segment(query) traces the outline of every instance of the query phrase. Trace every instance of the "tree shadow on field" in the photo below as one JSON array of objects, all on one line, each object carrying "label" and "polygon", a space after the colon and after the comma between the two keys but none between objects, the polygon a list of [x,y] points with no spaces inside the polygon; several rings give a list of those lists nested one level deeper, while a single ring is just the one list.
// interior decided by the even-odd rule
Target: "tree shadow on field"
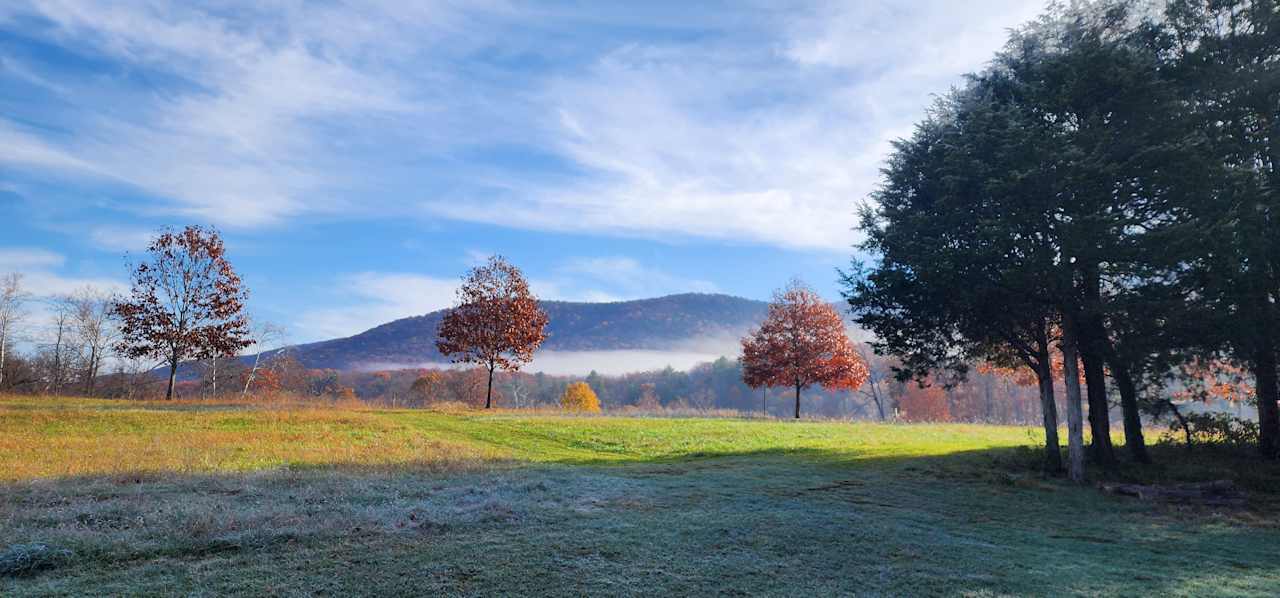
[{"label": "tree shadow on field", "polygon": [[0,594],[205,592],[255,594],[276,592],[374,594],[706,594],[710,590],[748,594],[1035,595],[1058,594],[1267,594],[1280,582],[1280,532],[1268,514],[1253,521],[1227,512],[1174,508],[1106,495],[1038,474],[1039,454],[1029,448],[1005,448],[913,457],[812,449],[772,449],[626,461],[584,461],[571,458],[545,465],[485,461],[468,468],[443,469],[430,461],[378,466],[338,463],[236,474],[188,475],[148,471],[0,484],[0,551],[40,544],[74,555],[48,568],[21,574],[0,574]]}]

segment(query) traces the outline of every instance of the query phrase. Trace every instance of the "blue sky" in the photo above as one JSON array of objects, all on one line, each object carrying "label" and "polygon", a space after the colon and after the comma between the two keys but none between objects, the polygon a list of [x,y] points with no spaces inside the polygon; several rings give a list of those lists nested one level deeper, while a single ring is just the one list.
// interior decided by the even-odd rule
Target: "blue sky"
[{"label": "blue sky", "polygon": [[1010,27],[1035,17],[1039,1],[659,2],[508,3],[504,2],[92,2],[13,0],[0,7],[0,272],[19,271],[37,296],[66,292],[86,284],[119,289],[125,280],[125,255],[143,248],[151,232],[164,225],[210,224],[224,232],[232,260],[250,287],[253,315],[285,325],[296,342],[353,334],[381,322],[448,306],[458,277],[484,255],[501,253],[523,268],[542,297],[569,300],[619,300],[688,291],[721,292],[762,299],[794,275],[836,299],[835,269],[852,255],[854,208],[874,187],[891,139],[907,135],[931,99],[989,60]]}]

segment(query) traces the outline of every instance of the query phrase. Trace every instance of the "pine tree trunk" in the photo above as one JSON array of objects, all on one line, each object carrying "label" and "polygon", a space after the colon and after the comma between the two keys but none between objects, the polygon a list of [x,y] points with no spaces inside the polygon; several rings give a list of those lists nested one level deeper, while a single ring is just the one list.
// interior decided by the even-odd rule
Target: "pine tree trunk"
[{"label": "pine tree trunk", "polygon": [[1036,372],[1038,382],[1045,436],[1045,471],[1049,474],[1056,474],[1062,471],[1060,444],[1058,436],[1058,420],[1050,357],[1046,349],[1041,354]]},{"label": "pine tree trunk", "polygon": [[1280,415],[1277,400],[1280,395],[1280,383],[1277,379],[1277,359],[1275,350],[1266,344],[1262,349],[1256,352],[1252,365],[1256,383],[1260,438],[1260,449],[1263,455],[1269,457],[1280,457]]},{"label": "pine tree trunk", "polygon": [[1114,467],[1116,460],[1110,434],[1109,405],[1107,396],[1105,372],[1102,359],[1092,346],[1094,338],[1080,344],[1080,356],[1083,367],[1089,411],[1088,416],[1092,439],[1089,449],[1091,457],[1096,464],[1109,468]]},{"label": "pine tree trunk", "polygon": [[1101,356],[1110,370],[1120,396],[1126,447],[1134,460],[1139,463],[1150,463],[1151,459],[1146,449],[1145,440],[1142,429],[1141,414],[1137,399],[1137,390],[1128,365],[1121,360],[1106,331],[1105,326],[1100,319],[1095,319],[1093,337],[1096,345],[1101,351]]},{"label": "pine tree trunk", "polygon": [[1151,463],[1151,459],[1146,449],[1137,397],[1137,388],[1126,365],[1119,363],[1118,359],[1109,359],[1108,361],[1120,395],[1123,414],[1123,423],[1127,449],[1135,462],[1146,464]]},{"label": "pine tree trunk", "polygon": [[1085,469],[1084,458],[1082,401],[1079,376],[1077,348],[1073,324],[1065,321],[1062,327],[1061,351],[1064,359],[1064,370],[1067,401],[1068,447],[1068,474],[1071,480],[1080,483],[1084,482]]},{"label": "pine tree trunk", "polygon": [[485,409],[491,409],[492,390],[493,384],[494,367],[491,365],[488,371],[488,381],[486,399]]},{"label": "pine tree trunk", "polygon": [[1110,468],[1115,466],[1116,460],[1110,433],[1110,418],[1105,375],[1103,349],[1106,342],[1106,333],[1101,314],[1102,305],[1099,267],[1095,262],[1080,265],[1082,299],[1085,308],[1075,321],[1076,327],[1074,333],[1086,383],[1092,441],[1090,445],[1090,455],[1095,463]]}]

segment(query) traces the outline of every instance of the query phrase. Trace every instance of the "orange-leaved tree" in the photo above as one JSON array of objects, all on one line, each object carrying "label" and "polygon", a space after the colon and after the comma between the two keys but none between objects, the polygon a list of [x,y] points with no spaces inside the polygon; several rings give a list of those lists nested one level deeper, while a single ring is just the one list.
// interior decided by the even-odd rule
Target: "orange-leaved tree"
[{"label": "orange-leaved tree", "polygon": [[586,382],[573,382],[567,386],[560,400],[562,408],[569,411],[592,413],[601,413],[601,407],[598,397]]},{"label": "orange-leaved tree", "polygon": [[785,289],[775,292],[765,320],[758,329],[742,340],[744,382],[751,387],[785,386],[795,388],[795,418],[800,418],[800,396],[802,390],[816,383],[830,389],[856,389],[870,377],[867,365],[857,354],[845,330],[843,320],[836,310],[813,291],[798,280],[793,280]]},{"label": "orange-leaved tree", "polygon": [[120,321],[121,337],[116,349],[124,356],[135,359],[150,358],[163,359],[169,370],[166,399],[173,399],[178,366],[183,360],[228,357],[250,345],[248,322],[242,311],[247,294],[226,256],[223,241],[216,230],[189,225],[182,231],[162,230],[147,249],[147,258],[133,269],[130,295],[113,303],[112,313]]},{"label": "orange-leaved tree", "polygon": [[539,306],[520,270],[499,256],[493,256],[484,264],[469,271],[457,293],[457,305],[442,319],[438,332],[437,349],[455,363],[476,363],[488,369],[485,409],[492,408],[493,372],[499,368],[513,372],[532,359],[533,353],[545,339],[548,316]]}]

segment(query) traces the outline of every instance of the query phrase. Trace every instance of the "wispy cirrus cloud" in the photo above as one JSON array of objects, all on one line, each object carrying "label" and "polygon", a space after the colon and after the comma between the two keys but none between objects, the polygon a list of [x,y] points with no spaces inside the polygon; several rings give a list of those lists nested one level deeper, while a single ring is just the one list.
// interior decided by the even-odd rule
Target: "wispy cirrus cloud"
[{"label": "wispy cirrus cloud", "polygon": [[427,201],[431,213],[515,227],[649,237],[683,236],[824,251],[846,251],[853,241],[854,206],[874,189],[881,164],[893,138],[905,135],[935,94],[960,81],[961,74],[980,68],[1005,39],[1005,30],[1035,16],[1041,3],[1005,0],[965,5],[942,1],[795,4],[777,14],[779,27],[753,29],[756,39],[743,39],[723,31],[691,41],[639,42],[610,49],[579,74],[549,79],[540,98],[552,136],[546,142],[587,174],[565,184],[501,191],[477,202]]},{"label": "wispy cirrus cloud", "polygon": [[694,238],[821,251],[844,251],[852,241],[853,205],[873,189],[889,139],[906,133],[934,94],[980,65],[1003,40],[1003,30],[1030,18],[1042,6],[1038,1],[801,3],[639,9],[631,3],[580,8],[489,3],[311,3],[203,5],[173,2],[83,3],[31,0],[0,7],[0,28],[14,28],[102,64],[108,77],[69,77],[8,56],[1,74],[56,95],[50,107],[19,115],[24,123],[45,122],[41,129],[0,120],[1,161],[108,179],[140,191],[134,209],[240,227],[276,227],[312,214],[345,214],[368,218],[411,213],[527,229],[666,239]]},{"label": "wispy cirrus cloud", "polygon": [[[720,290],[714,283],[704,280],[691,279],[673,275],[661,269],[643,264],[634,258],[623,256],[607,256],[603,257],[572,258],[558,268],[558,276],[565,281],[561,286],[569,286],[569,281],[579,280],[590,286],[604,286],[608,291],[593,291],[612,300],[645,298],[662,295],[686,292],[714,293]],[[581,294],[590,297],[593,292],[588,290]],[[587,298],[588,301],[600,300],[596,298]]]},{"label": "wispy cirrus cloud", "polygon": [[87,276],[66,271],[68,261],[64,255],[43,249],[30,247],[0,247],[0,274],[16,273],[22,276],[21,283],[23,290],[32,297],[39,299],[46,299],[69,294],[88,288],[104,293],[123,292],[128,289],[124,282],[114,278],[98,276]]},{"label": "wispy cirrus cloud", "polygon": [[101,225],[92,227],[88,233],[88,238],[93,245],[101,249],[114,252],[140,251],[149,246],[157,233],[153,230],[131,226]]},{"label": "wispy cirrus cloud", "polygon": [[339,277],[333,286],[339,290],[342,304],[338,306],[317,308],[304,311],[293,324],[295,336],[304,342],[349,336],[394,320],[423,314],[447,307],[452,304],[458,280],[403,273],[363,272]]},{"label": "wispy cirrus cloud", "polygon": [[[23,115],[28,120],[44,118],[66,133],[39,136],[0,120],[0,138],[8,142],[0,161],[59,169],[74,175],[100,176],[137,189],[147,196],[146,209],[231,226],[268,226],[300,214],[341,210],[353,199],[345,194],[359,186],[359,170],[343,154],[364,143],[378,143],[405,130],[429,125],[431,107],[418,89],[393,72],[398,61],[368,59],[365,54],[385,47],[412,25],[418,34],[428,31],[432,21],[418,8],[392,15],[390,6],[338,13],[340,5],[309,8],[289,5],[229,7],[225,10],[183,3],[86,3],[35,1],[17,3],[0,10],[0,26],[22,24],[29,32],[108,65],[119,74],[111,79],[64,79],[62,109],[52,114]],[[48,81],[31,66],[8,57],[5,72],[27,81]]]}]

